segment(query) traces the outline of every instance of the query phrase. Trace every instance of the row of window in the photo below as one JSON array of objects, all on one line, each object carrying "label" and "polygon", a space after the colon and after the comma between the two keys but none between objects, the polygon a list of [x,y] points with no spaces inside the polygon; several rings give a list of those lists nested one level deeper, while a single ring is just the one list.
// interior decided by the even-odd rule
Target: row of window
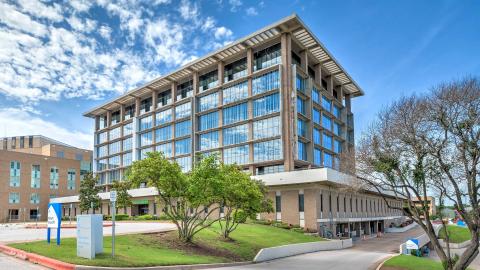
[{"label": "row of window", "polygon": [[[9,195],[8,200],[10,204],[19,204],[20,202],[20,194],[17,192],[10,192]],[[40,195],[37,193],[31,193],[30,196],[30,204],[39,204],[40,202]]]},{"label": "row of window", "polygon": [[[10,187],[21,187],[21,165],[19,161],[10,161]],[[30,186],[37,189],[41,187],[41,172],[40,165],[32,165],[31,170],[31,182]],[[50,167],[50,189],[59,189],[59,175],[57,167]],[[76,169],[67,169],[67,189],[71,190],[75,189],[76,183]]]}]

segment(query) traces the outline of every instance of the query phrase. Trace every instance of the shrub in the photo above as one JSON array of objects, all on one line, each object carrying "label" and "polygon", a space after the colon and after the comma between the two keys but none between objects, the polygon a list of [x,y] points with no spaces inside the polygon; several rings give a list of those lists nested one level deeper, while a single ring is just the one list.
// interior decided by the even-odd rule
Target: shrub
[{"label": "shrub", "polygon": [[272,225],[272,221],[270,220],[265,220],[259,219],[261,220],[252,220],[253,223],[263,225]]},{"label": "shrub", "polygon": [[290,230],[292,231],[300,233],[303,233],[301,234],[305,233],[304,229],[299,227],[297,228],[298,227],[294,227]]},{"label": "shrub", "polygon": [[139,220],[152,220],[155,218],[151,215],[147,214],[148,215],[145,215],[138,216],[134,219]]},{"label": "shrub", "polygon": [[123,220],[127,220],[131,217],[129,215],[125,214],[116,214],[115,216],[115,220],[119,221]]}]

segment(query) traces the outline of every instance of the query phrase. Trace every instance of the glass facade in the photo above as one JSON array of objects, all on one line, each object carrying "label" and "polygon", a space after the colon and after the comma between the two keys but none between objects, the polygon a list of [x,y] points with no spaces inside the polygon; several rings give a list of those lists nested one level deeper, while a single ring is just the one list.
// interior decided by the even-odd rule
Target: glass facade
[{"label": "glass facade", "polygon": [[314,148],[314,164],[318,166],[321,166],[322,165],[321,158],[321,150],[317,148]]},{"label": "glass facade", "polygon": [[224,66],[224,81],[226,82],[237,79],[243,77],[247,75],[247,60],[248,59],[244,58]]},{"label": "glass facade", "polygon": [[141,131],[152,128],[152,122],[153,118],[151,114],[150,116],[145,117],[140,119],[140,131]]},{"label": "glass facade", "polygon": [[236,84],[235,84],[227,88],[223,89],[223,104],[229,104],[229,103],[244,99],[248,97],[248,82],[246,81]]},{"label": "glass facade", "polygon": [[152,132],[150,131],[151,132],[142,133],[140,136],[140,145],[141,147],[151,145],[153,141],[152,140]]},{"label": "glass facade", "polygon": [[11,161],[10,164],[10,187],[19,187],[20,185],[20,174],[21,166],[19,161]]},{"label": "glass facade", "polygon": [[172,157],[172,143],[168,143],[164,144],[161,144],[156,146],[156,151],[159,152],[163,153],[166,158],[168,158]]},{"label": "glass facade", "polygon": [[249,163],[249,146],[247,145],[243,145],[237,147],[229,148],[224,150],[224,158],[223,160],[225,164],[236,164],[240,165]]},{"label": "glass facade", "polygon": [[59,187],[59,177],[58,168],[56,167],[51,167],[50,170],[50,189],[58,189]]},{"label": "glass facade", "polygon": [[123,136],[131,135],[133,132],[133,123],[128,123],[123,126]]},{"label": "glass facade", "polygon": [[212,88],[217,86],[218,82],[218,71],[216,70],[214,70],[203,75],[199,76],[199,90],[200,92],[205,91]]},{"label": "glass facade", "polygon": [[328,130],[331,130],[332,128],[332,119],[329,117],[325,115],[322,115],[322,127]]},{"label": "glass facade", "polygon": [[191,122],[190,120],[186,120],[188,121],[178,122],[175,125],[175,137],[181,137],[186,136],[191,134]]},{"label": "glass facade", "polygon": [[175,154],[176,156],[180,155],[187,154],[191,153],[191,140],[190,138],[186,138],[186,139],[175,141]]},{"label": "glass facade", "polygon": [[217,111],[202,115],[198,118],[199,122],[199,131],[207,130],[210,129],[218,127],[218,111]]},{"label": "glass facade", "polygon": [[122,141],[116,141],[118,142],[110,143],[109,146],[109,155],[115,154],[120,152],[121,142]]},{"label": "glass facade", "polygon": [[332,168],[333,166],[333,158],[331,154],[324,152],[324,164],[322,164],[326,167]]},{"label": "glass facade", "polygon": [[171,104],[172,102],[171,90],[167,90],[169,91],[165,91],[158,94],[157,99],[157,106],[158,108]]},{"label": "glass facade", "polygon": [[41,186],[41,176],[40,165],[32,165],[31,176],[31,188],[40,188]]},{"label": "glass facade", "polygon": [[223,144],[224,146],[229,145],[242,143],[247,141],[248,139],[248,124],[244,124],[244,125],[235,126],[233,127],[227,128],[223,130]]},{"label": "glass facade", "polygon": [[177,119],[181,119],[187,117],[189,117],[191,114],[191,103],[189,102],[182,104],[175,107],[175,118]]},{"label": "glass facade", "polygon": [[172,109],[167,109],[169,110],[162,111],[157,113],[156,116],[155,122],[156,125],[160,125],[168,123],[172,121]]},{"label": "glass facade", "polygon": [[322,96],[322,106],[326,111],[331,112],[332,107],[332,103],[326,96]]},{"label": "glass facade", "polygon": [[129,138],[124,139],[122,143],[123,151],[132,150],[132,139],[131,137]]},{"label": "glass facade", "polygon": [[184,157],[178,158],[175,160],[180,166],[181,167],[183,172],[187,172],[191,170],[192,162],[192,160],[190,156],[186,156],[188,157]]},{"label": "glass facade", "polygon": [[279,138],[275,140],[268,141],[256,143],[254,145],[254,162],[260,162],[274,160],[278,160],[283,158],[283,151],[282,142]]},{"label": "glass facade", "polygon": [[297,112],[303,115],[306,115],[306,111],[305,100],[301,99],[303,98],[297,97]]},{"label": "glass facade", "polygon": [[177,86],[177,101],[189,97],[191,97],[193,93],[193,81],[192,80],[188,81]]},{"label": "glass facade", "polygon": [[281,111],[280,110],[280,97],[279,93],[275,93],[270,95],[262,97],[253,101],[253,113],[254,117],[257,117],[277,112]]},{"label": "glass facade", "polygon": [[70,190],[74,190],[76,186],[76,173],[75,169],[68,169],[67,174],[67,189]]},{"label": "glass facade", "polygon": [[132,154],[133,153],[129,152],[122,155],[122,166],[130,166],[132,163]]},{"label": "glass facade", "polygon": [[272,46],[254,53],[254,71],[260,70],[281,63],[281,47],[280,43],[277,44]]},{"label": "glass facade", "polygon": [[298,136],[306,137],[307,135],[307,129],[306,122],[301,119],[298,119],[297,124],[297,132]]},{"label": "glass facade", "polygon": [[223,124],[226,125],[241,121],[246,120],[248,116],[248,107],[247,103],[243,103],[229,107],[223,109]]},{"label": "glass facade", "polygon": [[300,141],[299,140],[297,144],[298,154],[298,159],[306,161],[307,159],[307,149],[306,144]]},{"label": "glass facade", "polygon": [[201,97],[198,100],[198,111],[203,111],[211,109],[218,107],[219,101],[218,92],[216,92],[209,95]]},{"label": "glass facade", "polygon": [[259,139],[271,137],[280,136],[281,134],[281,124],[280,120],[281,120],[279,116],[269,118],[253,122],[253,133],[254,139]]},{"label": "glass facade", "polygon": [[330,150],[332,150],[332,146],[333,142],[332,140],[332,136],[328,135],[325,133],[323,133],[323,139],[322,137],[323,143],[324,144],[322,144],[324,148],[326,148]]},{"label": "glass facade", "polygon": [[314,127],[313,134],[313,138],[314,144],[322,145],[321,144],[321,133],[319,129],[315,128]]},{"label": "glass facade", "polygon": [[200,142],[200,150],[206,150],[219,147],[219,135],[218,131],[215,131],[211,132],[202,134],[199,136]]},{"label": "glass facade", "polygon": [[114,140],[120,138],[121,134],[121,127],[117,127],[117,128],[112,129],[109,133],[110,140]]},{"label": "glass facade", "polygon": [[313,122],[319,125],[321,125],[321,114],[319,110],[315,109],[313,109]]},{"label": "glass facade", "polygon": [[150,97],[141,101],[140,106],[140,114],[143,114],[151,111],[152,109],[152,98]]},{"label": "glass facade", "polygon": [[157,129],[155,132],[155,139],[156,143],[166,141],[172,139],[172,126],[169,125],[162,128]]},{"label": "glass facade", "polygon": [[280,87],[279,72],[280,71],[276,70],[265,74],[255,78],[252,81],[252,89],[253,95],[255,95],[275,89],[277,89]]}]

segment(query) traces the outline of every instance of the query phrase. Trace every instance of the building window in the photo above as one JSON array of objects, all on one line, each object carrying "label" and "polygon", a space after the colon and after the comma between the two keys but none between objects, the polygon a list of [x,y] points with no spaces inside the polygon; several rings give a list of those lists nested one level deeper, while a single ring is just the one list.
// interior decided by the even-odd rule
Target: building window
[{"label": "building window", "polygon": [[223,129],[223,144],[224,146],[229,145],[242,143],[247,141],[248,139],[248,124],[243,124],[245,125],[241,125]]},{"label": "building window", "polygon": [[83,159],[83,154],[81,153],[76,153],[75,156],[75,160],[82,161]]},{"label": "building window", "polygon": [[163,153],[163,155],[167,158],[173,157],[172,156],[172,143],[167,143],[165,144],[157,145],[156,147],[156,151],[159,152]]},{"label": "building window", "polygon": [[299,56],[293,51],[291,51],[292,63],[298,66],[301,66],[301,60],[300,56]]},{"label": "building window", "polygon": [[171,104],[172,101],[171,90],[167,90],[167,91],[162,92],[158,94],[157,102],[157,106],[158,108]]},{"label": "building window", "polygon": [[56,154],[57,157],[60,158],[64,158],[64,152],[62,151],[57,151]]},{"label": "building window", "polygon": [[302,75],[297,74],[296,77],[296,90],[301,92],[305,92],[306,88],[306,79],[301,76]]},{"label": "building window", "polygon": [[156,116],[155,121],[156,123],[154,124],[159,125],[168,123],[172,121],[172,109],[167,109],[169,110],[162,111],[157,113]]},{"label": "building window", "polygon": [[324,166],[327,167],[332,168],[333,164],[333,159],[331,154],[324,152]]},{"label": "building window", "polygon": [[12,204],[16,204],[20,203],[20,196],[18,192],[10,192],[9,195],[9,203]]},{"label": "building window", "polygon": [[68,169],[67,174],[67,189],[70,190],[74,190],[76,186],[76,173],[75,169]]},{"label": "building window", "polygon": [[37,193],[34,193],[30,194],[30,203],[33,204],[39,204],[40,202],[40,195]]},{"label": "building window", "polygon": [[305,143],[298,141],[298,159],[301,160],[307,161],[307,148]]},{"label": "building window", "polygon": [[108,155],[108,145],[104,145],[104,146],[97,147],[97,157],[102,158],[100,157],[104,157]]},{"label": "building window", "polygon": [[226,82],[237,79],[243,77],[247,75],[247,60],[248,59],[244,58],[224,66],[224,81]]},{"label": "building window", "polygon": [[135,104],[130,105],[125,107],[125,111],[124,120],[127,120],[133,118],[135,114]]},{"label": "building window", "polygon": [[247,103],[243,103],[234,106],[228,107],[223,109],[223,124],[226,125],[245,120],[248,118],[248,107]]},{"label": "building window", "polygon": [[19,161],[11,161],[10,164],[10,187],[19,187],[20,185],[20,180],[21,182],[20,176],[21,170],[21,166]]},{"label": "building window", "polygon": [[281,63],[281,47],[280,43],[277,44],[272,46],[254,53],[254,71],[260,70]]},{"label": "building window", "polygon": [[186,120],[188,121],[179,122],[175,124],[175,136],[177,137],[181,137],[186,136],[191,134],[191,122],[190,120]]},{"label": "building window", "polygon": [[176,120],[183,118],[189,117],[191,114],[191,103],[189,102],[182,104],[175,107],[175,116]]},{"label": "building window", "polygon": [[130,166],[132,163],[132,154],[133,153],[129,152],[122,155],[122,166]]},{"label": "building window", "polygon": [[175,160],[180,166],[183,172],[187,172],[191,170],[192,162],[191,157],[189,156],[185,157],[178,158]]},{"label": "building window", "polygon": [[152,128],[152,124],[153,119],[152,115],[150,115],[140,119],[140,131],[141,131]]},{"label": "building window", "polygon": [[156,130],[155,133],[156,143],[166,141],[171,139],[172,137],[172,126],[170,125]]},{"label": "building window", "polygon": [[185,98],[190,97],[192,96],[193,88],[193,81],[191,80],[189,81],[178,85],[177,90],[177,101],[178,101]]},{"label": "building window", "polygon": [[323,127],[328,130],[331,130],[332,128],[332,119],[329,117],[325,115],[322,115],[322,127]]},{"label": "building window", "polygon": [[218,92],[216,92],[209,95],[201,97],[198,100],[198,110],[199,112],[211,109],[218,107],[219,101]]},{"label": "building window", "polygon": [[319,90],[314,87],[313,87],[311,95],[312,95],[312,101],[318,104],[320,104],[320,94]]},{"label": "building window", "polygon": [[301,119],[298,119],[297,122],[297,132],[298,136],[306,137],[307,131],[307,125],[305,121]]},{"label": "building window", "polygon": [[111,125],[114,125],[120,122],[121,121],[120,116],[120,111],[116,111],[111,114]]},{"label": "building window", "polygon": [[109,131],[109,138],[110,140],[114,140],[121,137],[121,127],[116,127],[118,128],[115,128]]},{"label": "building window", "polygon": [[22,136],[20,138],[20,147],[21,149],[25,148],[25,138],[26,137]]},{"label": "building window", "polygon": [[59,187],[59,179],[58,168],[54,167],[51,167],[50,170],[50,189],[58,189]]},{"label": "building window", "polygon": [[227,88],[223,89],[223,104],[229,104],[229,103],[244,99],[248,97],[248,85],[247,81],[246,81],[236,84],[235,84]]},{"label": "building window", "polygon": [[333,108],[333,113],[336,118],[341,119],[341,114],[342,110],[341,107],[340,107],[336,105],[334,105]]},{"label": "building window", "polygon": [[111,183],[117,181],[121,180],[120,179],[120,170],[112,170],[114,171],[109,171],[109,178],[108,182]]},{"label": "building window", "polygon": [[340,124],[336,122],[333,122],[333,130],[334,134],[338,136],[342,136],[342,128]]},{"label": "building window", "polygon": [[259,139],[271,137],[280,136],[281,134],[281,127],[280,118],[281,117],[277,116],[275,117],[269,118],[253,122],[253,133],[254,139]]},{"label": "building window", "polygon": [[122,141],[116,141],[118,142],[110,143],[109,146],[109,155],[115,154],[120,152],[121,142]]},{"label": "building window", "polygon": [[148,148],[141,149],[140,152],[140,159],[144,159],[148,157],[147,154],[148,153],[152,152],[153,151],[152,147],[148,147]]},{"label": "building window", "polygon": [[218,131],[215,131],[211,132],[202,134],[199,136],[200,142],[200,150],[205,150],[219,147],[219,138]]},{"label": "building window", "polygon": [[277,212],[281,212],[281,195],[276,195],[275,198],[275,211]]},{"label": "building window", "polygon": [[151,132],[147,132],[140,135],[140,145],[141,147],[149,145],[153,144],[152,143],[152,132],[150,131]]},{"label": "building window", "polygon": [[306,115],[306,109],[305,102],[302,98],[298,97],[297,98],[297,112],[303,115]]},{"label": "building window", "polygon": [[312,69],[309,65],[308,68],[308,73],[309,77],[312,77],[310,78],[315,79],[316,75],[316,73],[313,68]]},{"label": "building window", "polygon": [[254,117],[257,117],[277,112],[279,112],[280,108],[280,98],[279,93],[275,93],[270,95],[262,97],[253,101],[253,110]]},{"label": "building window", "polygon": [[299,211],[300,212],[304,212],[304,194],[298,194]]},{"label": "building window", "polygon": [[329,100],[326,96],[322,96],[322,106],[326,111],[331,112],[332,107],[332,103],[331,100]]},{"label": "building window", "polygon": [[187,154],[191,153],[191,140],[190,138],[186,138],[186,139],[176,141],[175,144],[175,155],[180,155]]},{"label": "building window", "polygon": [[257,162],[267,161],[274,160],[278,160],[283,158],[283,153],[282,142],[279,138],[275,140],[267,141],[254,144],[254,161]]},{"label": "building window", "polygon": [[[29,148],[33,148],[33,136],[29,136],[28,140]],[[5,151],[6,149],[6,142],[5,144]]]},{"label": "building window", "polygon": [[318,166],[321,166],[322,165],[321,158],[321,150],[317,148],[314,148],[314,164]]},{"label": "building window", "polygon": [[337,154],[342,152],[342,147],[341,147],[342,145],[340,141],[335,139],[334,142],[334,152],[337,153]]},{"label": "building window", "polygon": [[41,176],[40,165],[32,165],[31,178],[31,188],[33,188],[37,189],[41,187]]},{"label": "building window", "polygon": [[199,131],[201,131],[206,130],[218,127],[218,111],[217,111],[202,115],[198,118],[199,122],[199,127],[198,125]]},{"label": "building window", "polygon": [[101,115],[103,116],[99,116],[99,129],[102,129],[107,127],[107,116],[105,115]]},{"label": "building window", "polygon": [[320,111],[316,110],[318,109],[313,109],[313,119],[314,123],[315,123],[319,125],[322,123],[320,123],[321,121],[321,116]]},{"label": "building window", "polygon": [[226,164],[236,164],[241,165],[250,163],[249,162],[249,146],[247,145],[243,145],[237,147],[229,148],[224,150],[223,161]]},{"label": "building window", "polygon": [[109,165],[109,169],[114,169],[120,167],[120,155],[115,156],[111,157],[110,157],[108,161]]},{"label": "building window", "polygon": [[218,82],[218,71],[216,70],[214,70],[203,75],[199,76],[199,90],[200,92],[205,91],[212,88],[217,86]]},{"label": "building window", "polygon": [[332,137],[328,135],[325,133],[323,133],[323,147],[328,149],[331,150],[332,150],[332,143],[333,145]]},{"label": "building window", "polygon": [[141,101],[140,106],[140,114],[143,114],[151,111],[152,109],[152,98],[150,97]]},{"label": "building window", "polygon": [[133,123],[128,123],[123,126],[123,136],[125,136],[129,135],[133,133]]},{"label": "building window", "polygon": [[132,148],[132,139],[131,137],[129,138],[124,139],[122,143],[123,145],[122,144],[123,149],[121,150],[126,151],[133,149]]},{"label": "building window", "polygon": [[256,174],[259,175],[263,175],[267,174],[283,172],[284,170],[284,166],[282,165],[272,165],[274,166],[269,166],[257,167],[256,170]]},{"label": "building window", "polygon": [[252,81],[252,89],[253,95],[255,95],[275,89],[277,89],[280,87],[279,76],[279,70],[270,72],[258,77],[255,77]]}]

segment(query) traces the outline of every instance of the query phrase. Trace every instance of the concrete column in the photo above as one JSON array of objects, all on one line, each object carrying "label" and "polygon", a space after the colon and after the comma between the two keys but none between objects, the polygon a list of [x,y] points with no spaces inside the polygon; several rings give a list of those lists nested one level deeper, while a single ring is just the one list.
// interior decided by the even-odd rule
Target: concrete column
[{"label": "concrete column", "polygon": [[152,109],[153,111],[157,109],[157,102],[158,96],[156,91],[152,91]]},{"label": "concrete column", "polygon": [[135,100],[135,117],[141,116],[140,115],[140,107],[141,101],[139,97],[136,97]]},{"label": "concrete column", "polygon": [[192,77],[193,90],[193,94],[196,95],[199,91],[198,92],[199,80],[199,76],[198,72],[193,72]]},{"label": "concrete column", "polygon": [[253,72],[253,50],[252,48],[248,48],[247,51],[247,71],[248,75],[251,75]]},{"label": "concrete column", "polygon": [[174,104],[177,100],[177,82],[172,82],[171,85],[172,100]]},{"label": "concrete column", "polygon": [[301,51],[301,55],[300,55],[302,63],[302,69],[306,72],[304,73],[308,74],[308,50],[304,49],[306,50]]},{"label": "concrete column", "polygon": [[333,89],[334,81],[333,76],[330,75],[327,79],[327,89],[326,89],[328,93],[333,96]]},{"label": "concrete column", "polygon": [[218,69],[217,67],[218,75],[218,84],[219,86],[223,85],[224,79],[224,62],[220,61],[218,63]]},{"label": "concrete column", "polygon": [[112,115],[111,111],[107,111],[107,127],[110,127],[111,125],[111,113]]},{"label": "concrete column", "polygon": [[282,105],[283,141],[283,145],[284,165],[285,171],[290,171],[294,169],[294,163],[292,150],[293,130],[293,120],[295,117],[292,106],[295,101],[291,99],[292,85],[291,53],[291,37],[289,33],[283,33],[281,37],[281,55],[282,59],[281,74],[281,87]]}]

